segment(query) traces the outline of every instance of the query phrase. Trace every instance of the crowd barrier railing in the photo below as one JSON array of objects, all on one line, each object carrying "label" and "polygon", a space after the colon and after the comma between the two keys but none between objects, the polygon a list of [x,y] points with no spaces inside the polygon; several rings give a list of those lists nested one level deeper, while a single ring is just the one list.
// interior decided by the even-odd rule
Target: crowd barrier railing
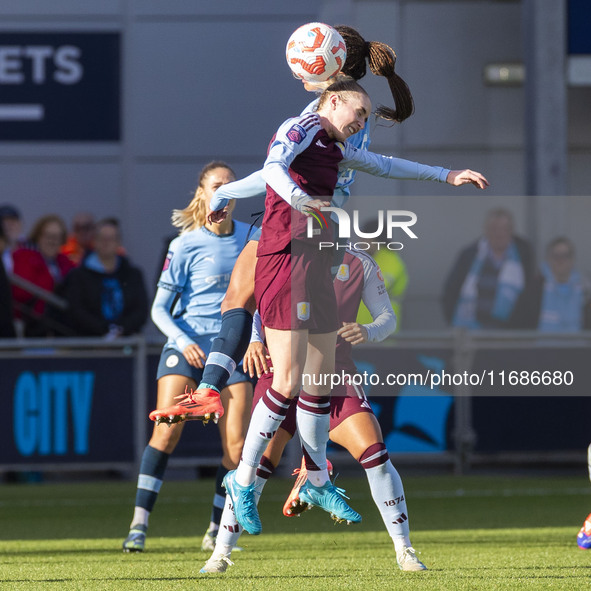
[{"label": "crowd barrier railing", "polygon": [[[591,406],[589,387],[591,383],[591,331],[574,335],[503,331],[472,332],[460,331],[409,331],[381,344],[365,344],[354,349],[362,386],[379,420],[390,455],[395,462],[409,464],[443,463],[459,474],[481,464],[584,462],[591,435],[588,429]],[[146,416],[156,403],[155,373],[161,346],[140,336],[107,341],[99,338],[18,339],[0,340],[0,397],[9,425],[0,434],[0,471],[136,471],[153,425]],[[171,459],[171,466],[188,467],[218,464],[222,451],[216,426],[190,423]],[[345,461],[346,455],[331,447],[330,453]]]}]

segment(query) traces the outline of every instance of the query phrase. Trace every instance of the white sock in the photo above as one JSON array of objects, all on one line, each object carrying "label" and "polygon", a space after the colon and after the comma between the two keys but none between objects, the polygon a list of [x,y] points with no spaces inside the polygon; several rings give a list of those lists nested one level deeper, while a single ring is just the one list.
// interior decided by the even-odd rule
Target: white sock
[{"label": "white sock", "polygon": [[143,525],[147,527],[149,519],[150,514],[151,513],[144,508],[137,506],[134,509],[134,514],[131,523],[131,527],[139,524]]},{"label": "white sock", "polygon": [[373,499],[381,515],[387,530],[393,541],[397,555],[410,545],[409,532],[408,513],[405,499],[403,486],[400,476],[390,461],[386,446],[382,441],[369,446],[359,459],[361,466],[365,469]]},{"label": "white sock", "polygon": [[[242,528],[236,520],[229,496],[226,496],[225,504],[216,540],[215,548],[212,556],[217,556],[221,555],[230,556],[232,550],[236,545],[242,533]],[[255,501],[258,504],[262,491],[268,479],[257,476],[254,481],[255,485]]]},{"label": "white sock", "polygon": [[252,414],[250,424],[245,441],[240,462],[235,475],[236,482],[244,487],[254,482],[259,463],[268,443],[281,424],[293,400],[283,396],[270,387],[257,404]]},{"label": "white sock", "polygon": [[301,390],[298,400],[296,418],[308,475],[308,480],[315,486],[323,486],[329,479],[326,455],[326,446],[329,438],[330,416],[330,397],[312,396]]}]

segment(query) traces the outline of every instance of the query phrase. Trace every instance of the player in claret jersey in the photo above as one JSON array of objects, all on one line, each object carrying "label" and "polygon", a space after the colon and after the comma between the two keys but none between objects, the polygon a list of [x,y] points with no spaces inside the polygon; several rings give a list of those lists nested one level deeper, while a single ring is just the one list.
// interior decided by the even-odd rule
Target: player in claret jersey
[{"label": "player in claret jersey", "polygon": [[[345,141],[364,127],[371,111],[371,102],[365,90],[350,78],[334,83],[321,95],[316,112],[286,121],[280,128],[271,144],[263,172],[267,185],[267,194],[255,275],[255,295],[274,365],[273,383],[254,409],[238,469],[225,477],[226,490],[231,497],[238,522],[250,533],[257,534],[262,531],[254,496],[254,482],[256,470],[267,443],[279,426],[298,391],[302,374],[318,376],[333,373],[337,330],[336,304],[331,275],[332,253],[318,248],[319,241],[331,241],[331,225],[326,225],[311,238],[307,238],[307,212],[330,204],[340,166],[360,170],[388,178],[430,180],[458,185],[468,183],[484,188],[488,183],[481,174],[470,171],[455,171],[379,155],[352,147]],[[328,435],[330,384],[314,381],[300,396],[297,405],[297,422],[309,476],[300,494],[344,522],[358,522],[362,517],[347,505],[328,478],[326,455]]]},{"label": "player in claret jersey", "polygon": [[[209,404],[210,394],[220,392],[227,380],[243,357],[250,339],[252,316],[256,307],[254,296],[254,272],[259,231],[244,248],[235,265],[228,290],[222,303],[222,323],[220,333],[212,344],[211,352],[204,369],[202,380],[198,387],[198,392],[203,394],[205,405]],[[353,28],[346,26],[336,26],[346,44],[348,56],[341,72],[357,80],[364,77],[368,65],[372,73],[387,80],[396,108],[379,105],[375,114],[386,121],[402,122],[412,114],[414,109],[412,95],[406,83],[395,71],[396,55],[392,48],[381,42],[367,41]],[[221,220],[225,214],[225,208],[230,200],[266,195],[266,183],[261,169],[245,178],[229,184],[216,191],[210,205],[212,219]],[[332,203],[339,207],[344,207],[357,171],[340,167]],[[354,148],[367,149],[370,143],[369,126],[365,126],[359,132],[347,139]],[[307,91],[321,93],[335,78],[322,84],[302,80]],[[153,420],[168,421],[168,409],[160,408],[150,414]],[[179,405],[190,406],[189,412],[199,412],[194,396]],[[302,114],[315,112],[319,101],[317,97],[306,108]]]},{"label": "player in claret jersey", "polygon": [[[239,468],[225,478],[226,487],[233,499],[238,521],[251,533],[260,533],[261,529],[252,486],[257,465],[265,445],[282,419],[299,387],[299,377],[304,370],[307,374],[330,373],[334,370],[334,348],[336,341],[336,322],[334,298],[330,276],[331,256],[318,252],[317,241],[330,239],[330,227],[326,227],[311,241],[306,238],[306,215],[311,209],[329,204],[340,167],[361,170],[388,178],[430,180],[458,185],[471,183],[483,189],[488,183],[481,174],[468,170],[455,171],[382,156],[354,148],[345,140],[363,128],[371,110],[371,102],[366,92],[352,80],[346,79],[331,85],[320,97],[316,113],[289,120],[281,126],[270,148],[263,172],[267,187],[266,212],[258,252],[255,281],[255,294],[267,331],[267,339],[275,364],[273,386],[255,409]],[[312,404],[307,404],[303,395],[298,405],[298,426],[304,445],[309,479],[304,487],[313,493],[315,503],[345,521],[360,521],[360,516],[347,505],[327,479],[325,449],[327,437],[328,401],[329,391],[325,385],[311,388]],[[159,409],[152,417],[175,416],[169,409]],[[276,425],[267,424],[264,416],[271,416]],[[188,415],[183,409],[178,414]]]},{"label": "player in claret jersey", "polygon": [[[387,453],[379,424],[361,387],[348,382],[333,389],[330,401],[330,439],[347,449],[365,470],[374,500],[394,545],[399,569],[406,571],[419,571],[427,569],[418,558],[410,543],[408,514],[402,482]],[[373,259],[363,252],[348,250],[336,274],[334,284],[340,325],[336,353],[336,375],[354,376],[357,372],[352,356],[352,346],[365,342],[379,342],[395,331],[396,319],[379,268]],[[241,533],[241,528],[236,522],[231,503],[227,497],[215,549],[201,573],[223,573],[231,563],[230,555]],[[295,410],[293,405],[267,448],[258,467],[255,488],[257,501],[266,482],[277,466],[285,446],[296,430]],[[257,374],[259,378],[255,391],[254,404],[264,395],[272,380],[260,325],[260,316],[256,315],[252,341],[243,364],[251,375]],[[309,505],[300,496],[300,489],[307,477],[305,462],[303,463],[294,487],[284,507],[284,515],[289,516],[298,515]],[[361,300],[365,303],[372,317],[372,323],[361,325],[355,321]]]}]

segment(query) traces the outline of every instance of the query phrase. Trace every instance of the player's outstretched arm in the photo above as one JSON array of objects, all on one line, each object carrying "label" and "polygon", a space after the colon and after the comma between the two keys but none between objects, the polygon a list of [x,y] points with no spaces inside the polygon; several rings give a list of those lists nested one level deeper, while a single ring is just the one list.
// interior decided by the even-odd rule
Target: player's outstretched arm
[{"label": "player's outstretched arm", "polygon": [[340,168],[348,167],[374,175],[393,179],[431,181],[445,182],[454,186],[459,186],[465,184],[472,184],[481,189],[485,189],[489,184],[486,178],[480,173],[468,169],[462,170],[450,170],[442,167],[426,165],[420,163],[374,153],[369,151],[356,149],[346,142],[343,145],[343,159],[340,164]]},{"label": "player's outstretched arm", "polygon": [[227,205],[231,199],[240,199],[265,196],[266,192],[266,184],[262,176],[262,170],[259,170],[240,180],[225,184],[216,190],[210,202],[210,207],[207,218],[210,223],[219,223],[225,219],[227,215]]},{"label": "player's outstretched arm", "polygon": [[478,188],[484,189],[490,184],[481,173],[467,169],[463,170],[451,170],[447,176],[446,182],[454,186],[460,186],[466,184],[472,184]]}]

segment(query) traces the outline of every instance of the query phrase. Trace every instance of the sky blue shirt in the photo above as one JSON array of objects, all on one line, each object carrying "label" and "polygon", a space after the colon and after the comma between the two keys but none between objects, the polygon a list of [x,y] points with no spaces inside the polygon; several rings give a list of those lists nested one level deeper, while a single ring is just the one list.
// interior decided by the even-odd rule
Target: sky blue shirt
[{"label": "sky blue shirt", "polygon": [[[151,317],[168,338],[167,344],[182,351],[189,342],[198,343],[208,354],[211,340],[217,335],[221,326],[221,303],[228,288],[232,271],[236,260],[247,240],[249,224],[234,220],[233,234],[219,236],[202,227],[196,230],[181,234],[171,242],[164,266],[158,284],[158,290],[160,294],[164,291],[177,298],[172,309],[168,310],[167,318],[163,316],[167,311],[163,305],[156,307],[157,296]],[[174,321],[174,328],[170,321]]]}]

